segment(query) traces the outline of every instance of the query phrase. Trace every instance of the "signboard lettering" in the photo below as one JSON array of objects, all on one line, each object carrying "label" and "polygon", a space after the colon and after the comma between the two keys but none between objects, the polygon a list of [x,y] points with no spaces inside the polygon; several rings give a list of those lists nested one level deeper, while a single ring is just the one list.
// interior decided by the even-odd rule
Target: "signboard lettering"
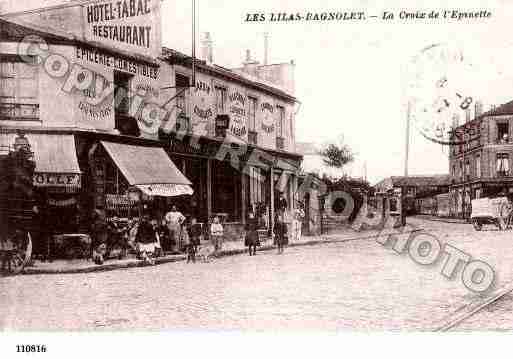
[{"label": "signboard lettering", "polygon": [[80,187],[80,174],[70,174],[48,173],[35,173],[33,177],[33,182],[34,186],[46,187],[50,186],[55,187]]},{"label": "signboard lettering", "polygon": [[148,55],[149,49],[152,57],[157,57],[160,51],[160,0],[110,0],[112,1],[99,2],[85,6],[83,10],[84,22],[86,26],[86,38],[89,40],[98,41],[117,48],[125,50],[138,52],[139,54]]},{"label": "signboard lettering", "polygon": [[270,133],[274,132],[275,129],[274,124],[274,108],[271,104],[267,102],[263,102],[261,105],[262,119],[262,128],[265,132]]},{"label": "signboard lettering", "polygon": [[243,138],[247,137],[246,118],[246,109],[247,97],[242,91],[237,88],[231,88],[230,92],[228,96],[229,106],[228,106],[231,119],[232,119],[230,126],[230,132],[234,135]]}]

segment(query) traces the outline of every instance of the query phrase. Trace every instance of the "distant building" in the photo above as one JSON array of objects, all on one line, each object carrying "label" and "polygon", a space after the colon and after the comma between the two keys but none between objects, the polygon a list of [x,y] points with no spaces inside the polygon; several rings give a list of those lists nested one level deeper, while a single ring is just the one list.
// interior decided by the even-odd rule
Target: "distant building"
[{"label": "distant building", "polygon": [[451,199],[451,210],[454,215],[461,217],[469,217],[471,209],[471,200],[477,198],[495,196],[501,193],[513,193],[513,174],[510,168],[510,160],[513,155],[513,101],[500,106],[494,107],[489,111],[475,116],[473,120],[458,127],[453,131],[452,140],[454,144],[450,146],[449,166],[450,172],[454,179],[450,189]]}]

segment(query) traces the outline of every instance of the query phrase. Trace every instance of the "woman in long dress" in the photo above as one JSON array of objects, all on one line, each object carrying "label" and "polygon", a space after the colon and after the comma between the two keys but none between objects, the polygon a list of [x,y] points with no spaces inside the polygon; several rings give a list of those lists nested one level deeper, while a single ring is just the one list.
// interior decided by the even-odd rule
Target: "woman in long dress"
[{"label": "woman in long dress", "polygon": [[260,245],[259,238],[257,230],[258,226],[258,221],[253,211],[249,211],[246,227],[245,244],[249,249],[249,256],[256,255],[256,247]]}]

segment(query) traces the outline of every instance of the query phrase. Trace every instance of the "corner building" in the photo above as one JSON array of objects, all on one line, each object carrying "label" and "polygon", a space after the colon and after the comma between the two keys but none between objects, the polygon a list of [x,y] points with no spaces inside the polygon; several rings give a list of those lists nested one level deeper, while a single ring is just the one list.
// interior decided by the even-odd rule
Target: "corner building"
[{"label": "corner building", "polygon": [[[4,150],[12,146],[20,131],[29,141],[36,163],[34,181],[39,203],[52,219],[48,229],[49,234],[88,233],[90,214],[97,209],[104,210],[108,217],[131,217],[137,214],[129,192],[135,188],[141,192],[155,217],[160,217],[175,203],[184,214],[197,217],[205,225],[215,213],[224,219],[229,237],[239,238],[249,206],[258,207],[263,229],[272,229],[273,202],[279,189],[285,193],[290,209],[295,205],[294,195],[301,159],[295,152],[294,117],[297,102],[291,90],[239,69],[230,70],[198,60],[193,83],[192,58],[173,50],[162,48],[160,1],[144,0],[143,10],[123,19],[113,10],[108,19],[88,17],[88,10],[99,2],[67,2],[50,7],[5,14],[0,22],[0,145]],[[120,26],[145,27],[141,38],[122,41],[120,36],[99,36],[93,26]],[[270,79],[279,80],[283,67],[272,65],[261,69]],[[30,44],[24,51],[28,56],[19,57],[20,43]],[[290,82],[293,64],[283,64]],[[44,44],[31,43],[34,35],[43,40]]]}]

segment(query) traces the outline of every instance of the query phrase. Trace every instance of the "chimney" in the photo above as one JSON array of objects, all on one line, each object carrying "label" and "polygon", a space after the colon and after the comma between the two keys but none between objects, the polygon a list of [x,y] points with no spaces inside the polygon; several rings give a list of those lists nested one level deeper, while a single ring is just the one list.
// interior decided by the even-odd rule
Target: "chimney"
[{"label": "chimney", "polygon": [[253,60],[251,56],[251,52],[248,48],[246,51],[246,58],[244,62],[243,63],[244,72],[248,73],[254,76],[258,76],[257,66],[260,64],[257,61]]},{"label": "chimney", "polygon": [[201,41],[201,45],[202,51],[201,55],[203,60],[207,62],[207,64],[212,64],[213,62],[213,42],[212,40],[209,32],[205,32],[202,40]]},{"label": "chimney", "polygon": [[474,117],[476,118],[480,116],[482,114],[483,106],[482,102],[478,100],[478,101],[475,102],[475,115]]},{"label": "chimney", "polygon": [[269,41],[269,35],[266,31],[264,34],[264,65],[268,65],[268,59]]},{"label": "chimney", "polygon": [[469,108],[468,107],[465,111],[465,122],[470,122],[471,120],[471,109]]},{"label": "chimney", "polygon": [[458,127],[459,127],[459,116],[458,114],[454,114],[452,118],[452,128],[455,129]]}]

